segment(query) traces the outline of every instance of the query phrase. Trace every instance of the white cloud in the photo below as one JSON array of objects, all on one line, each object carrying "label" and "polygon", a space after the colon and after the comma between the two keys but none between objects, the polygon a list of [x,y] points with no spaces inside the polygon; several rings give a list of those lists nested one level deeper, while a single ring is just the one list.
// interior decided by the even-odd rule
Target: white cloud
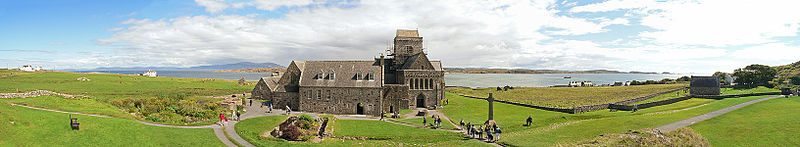
[{"label": "white cloud", "polygon": [[800,1],[738,1],[716,0],[668,1],[663,2],[634,0],[612,0],[604,2],[571,8],[570,12],[602,12],[622,10],[641,15],[641,24],[655,29],[655,31],[641,32],[641,37],[659,42],[683,45],[703,45],[719,47],[750,44],[758,44],[772,42],[774,37],[789,36],[796,36],[800,26],[800,10],[794,6],[800,5]]},{"label": "white cloud", "polygon": [[196,3],[201,6],[205,7],[208,12],[213,14],[221,11],[230,7],[228,4],[221,0],[195,0]]},{"label": "white cloud", "polygon": [[312,0],[253,0],[252,5],[256,6],[256,8],[263,10],[273,10],[279,7],[285,6],[289,7],[296,6],[303,6],[307,5],[312,4]]},{"label": "white cloud", "polygon": [[780,60],[796,60],[800,59],[800,47],[794,46],[788,46],[782,43],[771,43],[752,47],[750,47],[734,51],[731,55],[736,58],[751,59],[756,59],[769,61]]},{"label": "white cloud", "polygon": [[[115,48],[113,55],[100,55],[82,59],[80,64],[110,66],[187,66],[228,63],[244,61],[286,64],[293,60],[337,60],[370,59],[382,51],[394,36],[394,30],[419,28],[430,58],[443,60],[446,67],[501,67],[573,70],[598,69],[685,72],[710,72],[731,70],[747,63],[770,59],[749,59],[742,55],[753,54],[744,51],[733,53],[724,46],[730,45],[766,42],[774,42],[771,37],[791,35],[797,31],[797,25],[788,24],[783,27],[770,26],[794,20],[786,18],[772,18],[748,25],[765,26],[769,29],[733,24],[716,28],[717,22],[738,23],[746,20],[734,20],[728,17],[712,17],[719,14],[697,14],[691,17],[688,12],[701,13],[691,2],[676,1],[660,2],[613,1],[576,7],[566,12],[584,13],[628,10],[630,15],[615,17],[600,15],[596,17],[577,17],[552,8],[559,4],[549,0],[525,1],[432,1],[412,0],[407,1],[358,1],[351,3],[344,2],[348,7],[340,9],[339,4],[329,5],[319,1],[309,1],[262,4],[259,9],[272,10],[284,6],[293,7],[283,17],[270,19],[257,17],[253,14],[204,16],[187,16],[154,20],[144,19],[132,19],[122,22],[124,27],[113,33],[112,37],[96,40],[100,44]],[[640,32],[638,38],[630,39],[619,36],[613,41],[577,40],[562,36],[581,35],[613,31],[607,27],[614,25],[631,26],[640,24],[654,29],[648,32]],[[251,6],[258,7],[255,2],[228,2],[229,7],[236,8]],[[790,55],[782,55],[779,59],[799,59]],[[797,47],[781,44],[786,51]],[[753,32],[763,32],[753,36]]]}]

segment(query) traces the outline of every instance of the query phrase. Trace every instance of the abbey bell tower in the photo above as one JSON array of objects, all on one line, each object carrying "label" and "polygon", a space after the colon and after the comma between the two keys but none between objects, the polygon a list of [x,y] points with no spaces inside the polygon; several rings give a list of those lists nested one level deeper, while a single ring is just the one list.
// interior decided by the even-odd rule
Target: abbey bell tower
[{"label": "abbey bell tower", "polygon": [[394,65],[402,65],[408,57],[418,54],[423,52],[423,38],[419,36],[418,30],[402,30],[398,29],[396,35],[394,39],[394,46],[393,50],[394,56]]}]

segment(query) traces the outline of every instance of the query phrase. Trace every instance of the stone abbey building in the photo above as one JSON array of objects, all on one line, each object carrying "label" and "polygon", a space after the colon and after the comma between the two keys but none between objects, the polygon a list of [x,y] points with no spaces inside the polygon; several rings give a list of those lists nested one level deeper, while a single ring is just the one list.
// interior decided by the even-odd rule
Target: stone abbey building
[{"label": "stone abbey building", "polygon": [[302,62],[292,61],[287,68],[287,71],[279,76],[267,77],[261,79],[252,91],[253,98],[272,101],[277,108],[289,107],[293,110],[322,113],[337,114],[356,114],[377,115],[382,112],[395,112],[400,109],[423,108],[432,109],[438,106],[444,97],[444,72],[441,61],[430,61],[423,51],[423,39],[416,30],[397,30],[393,46],[389,55],[385,57],[383,55],[373,60],[312,61],[306,61]]}]

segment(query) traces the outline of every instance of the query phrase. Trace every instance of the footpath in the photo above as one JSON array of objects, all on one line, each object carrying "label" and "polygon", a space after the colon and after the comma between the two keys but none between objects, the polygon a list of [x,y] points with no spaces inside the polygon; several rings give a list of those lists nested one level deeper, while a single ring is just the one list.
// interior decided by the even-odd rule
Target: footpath
[{"label": "footpath", "polygon": [[688,126],[695,123],[715,117],[749,105],[763,101],[781,97],[785,97],[783,96],[773,96],[775,97],[770,97],[758,99],[739,104],[718,110],[708,113],[693,117],[675,122],[662,126],[655,128],[663,132],[670,131],[680,128]]}]

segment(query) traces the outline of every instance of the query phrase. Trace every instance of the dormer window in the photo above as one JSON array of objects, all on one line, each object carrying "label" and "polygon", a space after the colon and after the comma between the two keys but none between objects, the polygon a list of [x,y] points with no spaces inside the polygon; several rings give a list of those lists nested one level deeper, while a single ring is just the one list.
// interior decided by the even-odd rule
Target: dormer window
[{"label": "dormer window", "polygon": [[355,76],[354,75],[354,80],[362,80],[364,76],[361,72],[357,72]]},{"label": "dormer window", "polygon": [[374,80],[374,73],[368,73],[366,78],[365,76],[365,80],[370,80],[370,81]]},{"label": "dormer window", "polygon": [[323,79],[323,74],[324,73],[320,72],[316,75],[315,75],[313,79],[315,79],[319,80]]},{"label": "dormer window", "polygon": [[335,73],[333,72],[329,72],[327,76],[324,78],[327,80],[334,80],[335,78]]}]

